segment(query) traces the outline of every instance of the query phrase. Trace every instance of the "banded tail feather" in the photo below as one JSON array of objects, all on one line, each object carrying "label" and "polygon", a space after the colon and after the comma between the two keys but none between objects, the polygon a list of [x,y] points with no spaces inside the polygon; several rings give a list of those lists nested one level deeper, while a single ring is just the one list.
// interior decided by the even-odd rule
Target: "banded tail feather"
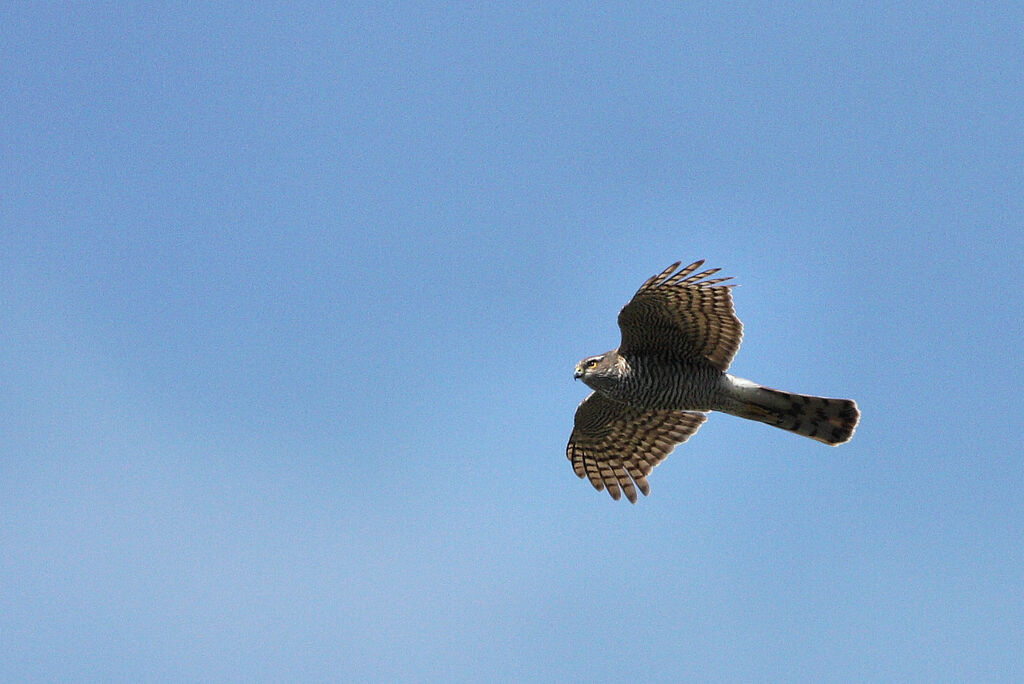
[{"label": "banded tail feather", "polygon": [[797,394],[764,387],[752,382],[729,376],[732,396],[736,403],[724,409],[728,413],[774,426],[833,446],[844,443],[852,437],[861,415],[854,400],[821,397]]}]

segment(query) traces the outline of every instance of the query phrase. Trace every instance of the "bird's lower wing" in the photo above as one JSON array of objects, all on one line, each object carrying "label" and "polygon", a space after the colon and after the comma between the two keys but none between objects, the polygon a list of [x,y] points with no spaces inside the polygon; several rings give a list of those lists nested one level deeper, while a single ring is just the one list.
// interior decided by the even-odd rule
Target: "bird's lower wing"
[{"label": "bird's lower wing", "polygon": [[674,448],[695,433],[707,417],[702,412],[639,409],[606,398],[595,391],[581,402],[576,411],[574,428],[567,446],[566,453],[578,477],[587,478],[598,491],[606,488],[613,499],[618,500],[622,492],[633,504],[637,499],[637,487],[645,496],[650,492],[646,477]]}]

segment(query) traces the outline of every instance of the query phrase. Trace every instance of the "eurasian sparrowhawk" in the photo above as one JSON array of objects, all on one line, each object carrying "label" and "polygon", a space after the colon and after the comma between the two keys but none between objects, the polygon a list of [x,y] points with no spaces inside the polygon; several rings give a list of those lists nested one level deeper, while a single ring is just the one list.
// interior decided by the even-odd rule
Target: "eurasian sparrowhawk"
[{"label": "eurasian sparrowhawk", "polygon": [[860,417],[855,401],[794,394],[763,387],[725,372],[739,346],[743,327],[734,312],[727,278],[707,279],[720,269],[710,269],[695,273],[704,261],[698,261],[679,270],[679,261],[645,282],[617,316],[622,338],[618,349],[582,360],[575,368],[575,378],[583,380],[594,391],[579,404],[566,453],[578,477],[587,478],[598,491],[606,488],[614,500],[624,493],[629,501],[636,502],[638,489],[645,495],[649,494],[648,475],[674,448],[694,434],[706,418],[705,412],[714,410],[765,423],[835,446],[850,439]]}]

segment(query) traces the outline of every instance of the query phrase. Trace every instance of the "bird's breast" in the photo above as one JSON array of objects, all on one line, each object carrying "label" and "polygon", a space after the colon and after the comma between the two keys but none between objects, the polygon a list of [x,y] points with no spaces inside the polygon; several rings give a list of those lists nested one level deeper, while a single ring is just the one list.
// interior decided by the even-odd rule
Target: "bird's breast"
[{"label": "bird's breast", "polygon": [[622,381],[622,391],[617,399],[631,404],[652,408],[678,410],[708,410],[714,407],[723,373],[701,359],[695,360],[652,357],[640,357],[629,360],[629,369]]}]

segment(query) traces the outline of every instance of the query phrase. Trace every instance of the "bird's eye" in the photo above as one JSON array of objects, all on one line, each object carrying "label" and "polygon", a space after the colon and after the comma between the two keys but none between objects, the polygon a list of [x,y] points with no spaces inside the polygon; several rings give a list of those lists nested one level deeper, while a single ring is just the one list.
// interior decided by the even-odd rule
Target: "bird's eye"
[{"label": "bird's eye", "polygon": [[588,359],[585,364],[587,368],[592,368],[599,364],[597,359]]}]

